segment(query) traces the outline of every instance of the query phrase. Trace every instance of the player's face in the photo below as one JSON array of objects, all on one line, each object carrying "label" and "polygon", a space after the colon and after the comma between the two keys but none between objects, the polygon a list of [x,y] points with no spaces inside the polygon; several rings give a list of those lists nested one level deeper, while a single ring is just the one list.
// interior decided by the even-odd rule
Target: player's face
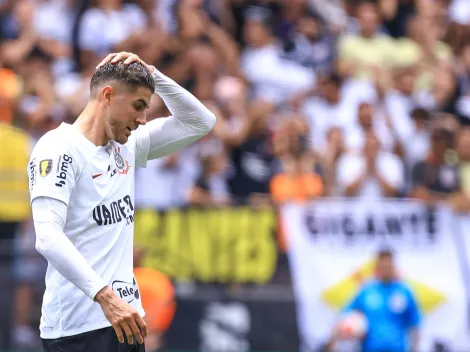
[{"label": "player's face", "polygon": [[133,92],[124,92],[120,94],[115,94],[109,107],[110,113],[108,120],[112,135],[113,140],[114,140],[121,144],[125,144],[132,131],[145,124],[147,120],[146,112],[150,104],[152,93],[151,91],[145,88],[139,88]]},{"label": "player's face", "polygon": [[380,280],[385,281],[390,281],[393,279],[395,270],[394,269],[394,264],[392,258],[386,257],[379,259],[377,263],[377,275]]}]

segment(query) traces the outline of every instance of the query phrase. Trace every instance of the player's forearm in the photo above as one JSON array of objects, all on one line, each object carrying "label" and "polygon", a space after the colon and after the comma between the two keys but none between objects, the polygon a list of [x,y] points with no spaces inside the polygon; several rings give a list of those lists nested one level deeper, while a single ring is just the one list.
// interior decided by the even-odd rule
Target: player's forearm
[{"label": "player's forearm", "polygon": [[151,120],[140,132],[143,138],[136,138],[143,141],[148,140],[148,153],[147,160],[156,159],[171,154],[196,141],[209,133],[215,124],[216,119],[214,114],[208,109],[197,99],[191,94],[172,80],[153,68],[153,75],[156,85],[156,92],[163,100],[172,114],[170,117]]},{"label": "player's forearm", "polygon": [[210,132],[215,123],[215,115],[208,109],[195,97],[189,92],[171,79],[154,68],[152,75],[156,86],[155,91],[163,100],[174,118],[180,121],[188,131],[199,134],[203,136]]},{"label": "player's forearm", "polygon": [[57,211],[48,201],[57,202],[62,203],[65,208],[65,214],[66,216],[66,205],[60,201],[48,199],[43,196],[34,200],[32,205],[34,222],[36,233],[36,248],[61,275],[71,282],[93,300],[97,292],[108,284],[89,266],[85,259],[68,238],[63,231],[63,223],[65,223],[65,219],[61,219],[65,215],[60,215],[61,211]]}]

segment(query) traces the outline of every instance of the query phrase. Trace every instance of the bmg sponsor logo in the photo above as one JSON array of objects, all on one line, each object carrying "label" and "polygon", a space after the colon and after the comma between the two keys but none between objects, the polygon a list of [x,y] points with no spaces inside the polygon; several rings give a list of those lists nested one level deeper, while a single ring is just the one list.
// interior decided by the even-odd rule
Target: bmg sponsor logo
[{"label": "bmg sponsor logo", "polygon": [[29,162],[29,175],[30,185],[30,189],[31,191],[34,187],[36,182],[36,171],[37,167],[36,160],[35,158]]},{"label": "bmg sponsor logo", "polygon": [[63,187],[67,178],[67,172],[69,167],[72,162],[72,157],[68,156],[67,154],[63,154],[63,155],[59,157],[59,159],[56,172],[57,176],[55,177],[59,180],[55,183],[55,186],[59,187]]}]

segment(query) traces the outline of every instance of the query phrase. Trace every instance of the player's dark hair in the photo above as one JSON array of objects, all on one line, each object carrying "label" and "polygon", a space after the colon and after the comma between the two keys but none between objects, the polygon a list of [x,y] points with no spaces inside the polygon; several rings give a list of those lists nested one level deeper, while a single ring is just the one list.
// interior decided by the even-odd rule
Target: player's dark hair
[{"label": "player's dark hair", "polygon": [[117,82],[125,86],[129,87],[130,90],[134,91],[141,87],[149,89],[153,93],[155,89],[155,83],[150,73],[145,66],[139,63],[133,63],[126,65],[121,61],[114,64],[110,63],[110,62],[102,66],[95,71],[91,79],[90,86],[90,90],[92,98],[95,89],[111,82]]},{"label": "player's dark hair", "polygon": [[379,259],[393,259],[393,252],[389,249],[382,249],[378,252],[377,257]]}]

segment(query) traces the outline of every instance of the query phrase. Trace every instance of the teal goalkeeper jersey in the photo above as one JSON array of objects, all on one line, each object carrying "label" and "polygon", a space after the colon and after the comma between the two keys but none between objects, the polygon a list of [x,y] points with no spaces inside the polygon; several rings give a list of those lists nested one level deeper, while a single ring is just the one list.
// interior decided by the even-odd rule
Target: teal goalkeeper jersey
[{"label": "teal goalkeeper jersey", "polygon": [[363,341],[362,352],[405,352],[409,351],[409,335],[410,329],[417,327],[421,321],[420,312],[417,303],[410,289],[404,284],[399,281],[388,283],[374,281],[365,285],[359,292],[346,309],[346,311],[356,310],[362,312],[366,317],[368,321],[368,331]]}]

